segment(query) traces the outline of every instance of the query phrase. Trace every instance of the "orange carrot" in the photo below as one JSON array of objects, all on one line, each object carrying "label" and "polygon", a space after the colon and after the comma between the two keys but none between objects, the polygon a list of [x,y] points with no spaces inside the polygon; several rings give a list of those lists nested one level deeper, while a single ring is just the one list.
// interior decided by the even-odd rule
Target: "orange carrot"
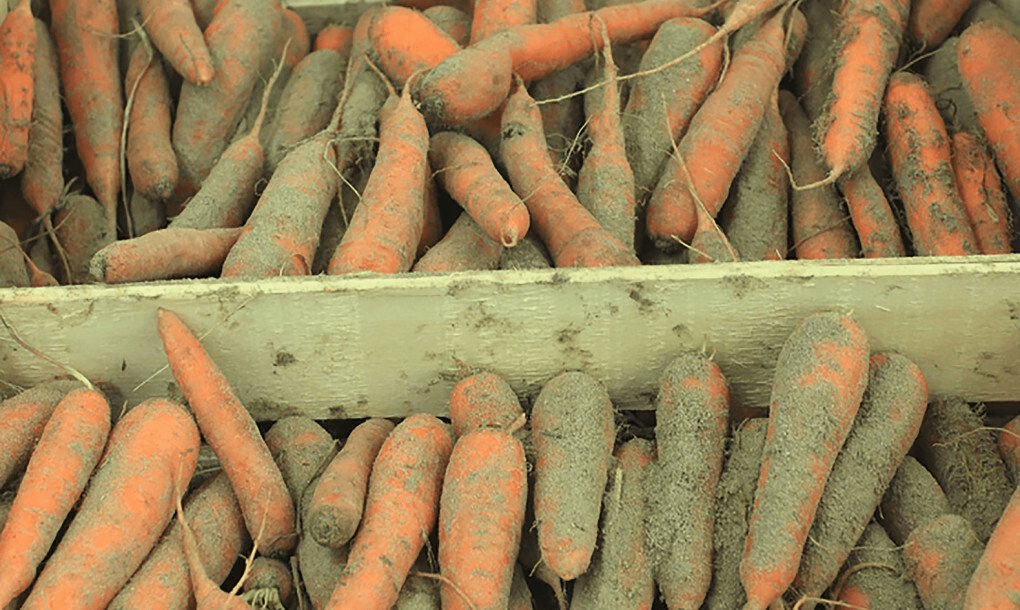
[{"label": "orange carrot", "polygon": [[104,394],[92,389],[80,389],[69,392],[55,408],[40,436],[18,488],[17,494],[0,535],[0,559],[5,567],[0,576],[0,607],[5,607],[30,586],[36,575],[36,570],[48,553],[65,519],[78,500],[99,460],[110,430],[110,410]]},{"label": "orange carrot", "polygon": [[346,608],[368,608],[389,609],[394,603],[411,567],[436,524],[443,477],[453,445],[452,435],[448,425],[429,414],[417,414],[408,417],[395,427],[381,447],[373,466],[361,524],[351,542],[348,562],[326,607],[330,610]]},{"label": "orange carrot", "polygon": [[245,601],[231,593],[223,591],[209,576],[199,554],[195,537],[184,516],[184,512],[179,498],[177,498],[176,515],[180,526],[183,543],[183,548],[188,567],[188,572],[197,610],[243,610],[251,608]]},{"label": "orange carrot", "polygon": [[168,83],[160,57],[144,44],[137,44],[131,54],[125,78],[125,90],[134,95],[130,113],[126,118],[128,125],[126,155],[132,184],[135,190],[152,200],[165,201],[172,195],[177,185],[178,173],[177,159],[170,140],[171,126],[171,103]]},{"label": "orange carrot", "polygon": [[514,568],[517,558],[528,493],[525,455],[521,443],[507,431],[498,429],[478,429],[460,436],[454,445],[444,477],[440,502],[438,533],[438,558],[441,573],[445,579],[441,591],[443,608],[452,610],[473,609],[497,610],[507,608]]},{"label": "orange carrot", "polygon": [[241,228],[215,229],[189,229],[167,228],[148,233],[137,238],[116,241],[100,249],[92,258],[90,264],[90,275],[99,281],[109,284],[185,278],[207,277],[216,275],[241,232]]},{"label": "orange carrot", "polygon": [[646,227],[650,238],[662,249],[678,249],[677,239],[689,243],[693,237],[697,224],[697,197],[711,218],[716,216],[725,200],[732,182],[756,135],[769,97],[777,86],[785,66],[784,59],[785,36],[782,13],[777,13],[762,24],[746,42],[735,50],[723,78],[693,116],[686,133],[664,169],[647,205]]},{"label": "orange carrot", "polygon": [[179,317],[170,310],[159,308],[156,313],[157,327],[173,376],[190,406],[203,436],[218,457],[231,482],[250,534],[253,539],[262,531],[258,546],[266,556],[282,555],[292,550],[296,544],[294,504],[268,449],[249,412],[237,397],[226,379],[197,338]]},{"label": "orange carrot", "polygon": [[137,4],[141,20],[154,45],[185,80],[196,85],[208,85],[215,74],[213,61],[202,32],[197,23],[195,15],[188,0],[138,0]]},{"label": "orange carrot", "polygon": [[20,0],[0,23],[0,179],[7,178],[19,173],[25,166],[28,155],[30,125],[33,111],[34,89],[34,63],[36,59],[37,36],[29,0]]},{"label": "orange carrot", "polygon": [[514,26],[533,24],[537,21],[536,0],[475,0],[473,8],[471,29],[469,44],[474,44],[499,32]]},{"label": "orange carrot", "polygon": [[907,575],[915,584],[924,608],[963,608],[968,585],[985,549],[967,519],[955,513],[947,513],[914,530],[906,540],[902,550],[907,569]]},{"label": "orange carrot", "polygon": [[439,5],[425,9],[422,13],[446,33],[462,47],[468,45],[470,41],[472,19],[470,15],[453,6]]},{"label": "orange carrot", "polygon": [[292,70],[311,50],[311,42],[310,35],[303,19],[298,12],[290,8],[282,8],[281,14],[282,20],[282,33],[277,39],[277,46],[275,55],[279,56],[286,47],[284,65]]},{"label": "orange carrot", "polygon": [[482,145],[470,137],[451,131],[445,131],[433,135],[429,143],[428,156],[440,184],[471,216],[489,237],[507,247],[513,247],[528,231],[530,224],[528,209],[495,168],[490,157]]},{"label": "orange carrot", "polygon": [[[460,47],[455,40],[419,11],[397,6],[380,7],[367,10],[362,19],[370,46],[364,50],[391,80],[396,87],[402,87],[414,73],[432,68],[458,51]],[[356,28],[355,39],[359,36]]]},{"label": "orange carrot", "polygon": [[945,126],[923,79],[911,73],[897,71],[890,79],[885,95],[885,129],[892,169],[904,207],[917,254],[923,256],[980,254],[976,239],[960,198],[951,164],[949,140]]},{"label": "orange carrot", "polygon": [[428,273],[444,273],[473,270],[491,270],[498,267],[504,249],[502,245],[486,234],[468,213],[462,212],[440,241],[428,249],[413,266],[410,271]]},{"label": "orange carrot", "polygon": [[508,429],[524,414],[517,396],[503,377],[491,372],[481,372],[469,376],[458,382],[451,391],[449,406],[450,421],[455,435],[459,437],[473,430],[491,427]]},{"label": "orange carrot", "polygon": [[973,3],[975,0],[915,0],[911,5],[909,17],[907,24],[907,33],[910,39],[918,46],[926,50],[936,48],[944,41]]},{"label": "orange carrot", "polygon": [[807,317],[791,332],[777,358],[763,458],[740,573],[748,599],[743,610],[764,610],[782,595],[796,575],[803,547],[828,475],[854,421],[867,382],[868,360],[868,339],[861,327],[849,316],[836,313],[817,313]]},{"label": "orange carrot", "polygon": [[893,257],[904,256],[906,252],[901,233],[893,211],[883,190],[874,177],[869,166],[865,163],[852,172],[845,175],[839,183],[845,197],[850,216],[861,245],[861,255],[866,258]]},{"label": "orange carrot", "polygon": [[808,34],[801,52],[795,62],[792,72],[793,89],[808,116],[814,121],[822,114],[831,85],[832,71],[829,62],[836,34],[836,15],[830,0],[807,0],[798,5],[808,21]]},{"label": "orange carrot", "polygon": [[963,606],[966,610],[978,610],[1007,609],[1016,606],[1016,602],[1020,595],[1020,560],[1015,552],[1020,545],[1020,487],[1013,493],[989,540],[969,582]]},{"label": "orange carrot", "polygon": [[55,0],[50,3],[52,18],[51,24],[58,52],[60,78],[68,111],[74,130],[78,156],[85,170],[87,182],[105,211],[105,230],[112,240],[116,235],[116,214],[118,194],[122,187],[120,177],[120,140],[124,118],[122,89],[117,59],[118,29],[117,7],[114,0],[90,0],[86,2]]},{"label": "orange carrot", "polygon": [[149,399],[129,410],[111,431],[106,450],[67,530],[46,562],[22,607],[27,610],[37,610],[73,599],[77,608],[104,609],[147,556],[170,520],[183,485],[178,483],[190,478],[196,466],[200,437],[194,421],[182,406],[162,399]]},{"label": "orange carrot", "polygon": [[999,436],[999,450],[1005,464],[1011,476],[1012,481],[1020,487],[1020,475],[1020,415],[1010,420],[1004,427]]},{"label": "orange carrot", "polygon": [[960,130],[952,136],[952,161],[956,184],[982,254],[1008,254],[1013,252],[1010,243],[1009,209],[998,172],[991,157],[976,136]]},{"label": "orange carrot", "polygon": [[34,93],[27,159],[21,177],[21,188],[23,196],[37,214],[43,217],[44,223],[52,225],[50,214],[55,208],[64,190],[63,165],[64,156],[63,145],[63,116],[61,107],[57,55],[54,41],[48,27],[41,21],[35,18],[36,40],[36,57],[34,63]]},{"label": "orange carrot", "polygon": [[845,607],[858,608],[865,610],[879,610],[885,608],[899,608],[903,610],[923,610],[916,588],[907,575],[902,553],[878,523],[870,522],[848,558],[838,586],[830,597],[838,599]]},{"label": "orange carrot", "polygon": [[290,565],[284,561],[263,556],[256,556],[251,564],[247,576],[241,586],[241,598],[252,607],[268,607],[272,604],[278,604],[285,607],[293,600],[296,590]]},{"label": "orange carrot", "polygon": [[385,441],[394,428],[394,424],[386,419],[376,418],[365,421],[352,431],[339,451],[326,466],[311,493],[304,525],[317,543],[338,550],[351,539],[361,522],[372,465]]},{"label": "orange carrot", "polygon": [[64,381],[51,381],[36,385],[0,403],[0,446],[4,447],[4,451],[0,454],[0,488],[4,487],[11,478],[25,468],[35,444],[55,408],[67,393],[79,386],[76,382]]},{"label": "orange carrot", "polygon": [[336,24],[329,24],[320,29],[315,36],[312,50],[317,51],[325,49],[333,50],[342,55],[346,55],[350,53],[353,36],[353,27]]},{"label": "orange carrot", "polygon": [[638,264],[637,258],[629,248],[605,229],[578,201],[556,174],[546,150],[546,144],[538,107],[522,84],[518,83],[507,104],[502,118],[504,135],[501,147],[501,155],[507,168],[511,185],[528,207],[533,225],[547,246],[557,266],[575,266],[588,267]]}]

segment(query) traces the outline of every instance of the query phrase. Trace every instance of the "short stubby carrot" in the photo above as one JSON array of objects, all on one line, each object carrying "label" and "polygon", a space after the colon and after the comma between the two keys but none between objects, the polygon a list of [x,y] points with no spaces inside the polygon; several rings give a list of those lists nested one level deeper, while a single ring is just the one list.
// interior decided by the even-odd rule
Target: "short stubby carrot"
[{"label": "short stubby carrot", "polygon": [[77,382],[62,380],[55,380],[38,384],[15,395],[0,403],[0,446],[4,447],[4,451],[0,453],[0,487],[4,487],[11,478],[24,469],[35,446],[36,440],[42,432],[54,409],[67,393],[80,386]]},{"label": "short stubby carrot", "polygon": [[1000,177],[993,159],[977,136],[964,130],[952,134],[952,162],[959,193],[982,254],[1008,254],[1013,252],[1010,242],[1010,213]]},{"label": "short stubby carrot", "polygon": [[949,139],[946,128],[922,77],[908,72],[897,72],[890,77],[884,100],[885,129],[893,175],[904,207],[915,251],[921,256],[956,255],[971,255],[980,253],[975,235],[961,201],[952,167]]},{"label": "short stubby carrot", "polygon": [[449,402],[450,421],[455,435],[459,437],[470,431],[483,428],[492,427],[507,429],[514,425],[524,414],[517,396],[511,387],[503,377],[493,372],[479,372],[466,377],[458,382],[451,391]]},{"label": "short stubby carrot", "polygon": [[34,64],[36,60],[37,33],[35,28],[29,0],[20,0],[0,23],[0,179],[13,176],[23,169],[28,159],[29,137],[34,97]]},{"label": "short stubby carrot", "polygon": [[415,414],[406,418],[394,428],[382,445],[373,465],[362,521],[351,543],[348,561],[325,608],[331,610],[352,608],[389,609],[395,602],[412,566],[436,525],[443,477],[453,446],[452,434],[449,425],[429,414]]},{"label": "short stubby carrot", "polygon": [[172,195],[176,187],[179,173],[176,156],[170,140],[172,124],[169,84],[160,57],[143,44],[137,44],[131,54],[125,76],[125,91],[134,95],[130,112],[126,118],[128,125],[126,155],[132,186],[148,198],[157,201],[165,201]]},{"label": "short stubby carrot", "polygon": [[849,315],[832,312],[811,314],[794,328],[781,350],[777,360],[769,411],[769,420],[758,487],[756,491],[740,573],[748,599],[743,610],[763,610],[780,597],[792,582],[797,572],[802,551],[829,473],[855,419],[868,379],[869,340],[863,329]]},{"label": "short stubby carrot", "polygon": [[1015,606],[1020,596],[1020,559],[1015,551],[1020,547],[1020,486],[1013,493],[989,540],[969,582],[963,606],[965,610],[1007,609]]},{"label": "short stubby carrot", "polygon": [[189,327],[172,311],[160,307],[156,313],[157,327],[172,374],[193,412],[204,438],[219,458],[224,471],[230,479],[252,539],[258,538],[259,548],[268,556],[282,555],[292,550],[297,543],[294,503],[265,442],[249,412],[236,396],[228,381]]},{"label": "short stubby carrot", "polygon": [[191,4],[188,0],[139,0],[137,4],[140,18],[153,44],[167,59],[177,72],[183,76],[187,81],[196,85],[206,85],[212,80],[215,71],[212,58],[201,29],[198,25]]},{"label": "short stubby carrot", "polygon": [[162,399],[149,399],[130,409],[111,430],[107,447],[71,522],[56,548],[46,562],[22,607],[27,610],[40,610],[60,601],[74,600],[76,608],[104,609],[149,554],[172,517],[175,502],[196,467],[200,438],[194,419],[181,405]]}]

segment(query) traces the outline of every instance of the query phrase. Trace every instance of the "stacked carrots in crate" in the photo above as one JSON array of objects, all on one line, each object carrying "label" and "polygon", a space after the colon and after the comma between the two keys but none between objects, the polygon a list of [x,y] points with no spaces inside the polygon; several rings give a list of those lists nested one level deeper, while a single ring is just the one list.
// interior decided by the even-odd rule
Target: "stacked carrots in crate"
[{"label": "stacked carrots in crate", "polygon": [[133,281],[208,276],[255,278],[267,276],[692,262],[1010,253],[1017,240],[1010,223],[1020,190],[1015,118],[1006,109],[1017,103],[1018,16],[994,0],[864,2],[828,0],[706,0],[449,2],[410,0],[369,9],[357,21],[310,33],[299,15],[276,0],[39,2],[12,0],[0,31],[0,168],[6,285]]}]

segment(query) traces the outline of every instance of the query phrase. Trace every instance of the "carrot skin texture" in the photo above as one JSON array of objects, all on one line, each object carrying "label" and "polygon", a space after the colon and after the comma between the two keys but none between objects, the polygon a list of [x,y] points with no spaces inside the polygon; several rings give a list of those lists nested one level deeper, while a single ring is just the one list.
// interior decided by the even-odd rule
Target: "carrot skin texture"
[{"label": "carrot skin texture", "polygon": [[469,44],[474,44],[499,32],[514,26],[533,24],[537,22],[537,11],[536,0],[475,0],[473,8]]},{"label": "carrot skin texture", "polygon": [[269,428],[264,437],[269,450],[280,470],[289,492],[294,501],[301,523],[307,528],[307,510],[310,493],[309,485],[336,454],[336,443],[330,434],[316,421],[302,414],[279,419]]},{"label": "carrot skin texture", "polygon": [[396,87],[402,87],[413,74],[419,71],[430,69],[460,50],[460,45],[437,25],[419,11],[397,6],[387,6],[370,9],[363,16],[370,46],[366,50],[370,57],[391,80]]},{"label": "carrot skin texture", "polygon": [[79,389],[68,393],[55,408],[41,435],[27,467],[0,536],[0,558],[5,568],[0,575],[0,607],[5,607],[32,584],[38,567],[49,551],[64,521],[84,489],[103,451],[110,428],[110,409],[105,397],[96,390]]},{"label": "carrot skin texture", "polygon": [[458,588],[444,584],[441,588],[442,606],[450,610],[501,610],[508,606],[514,566],[517,558],[528,493],[525,454],[520,442],[508,432],[497,429],[483,429],[470,432],[458,438],[451,453],[444,477],[440,502],[438,529],[438,557],[441,574]]},{"label": "carrot skin texture", "polygon": [[158,55],[149,56],[144,45],[138,43],[131,55],[125,77],[125,92],[135,91],[130,114],[126,118],[128,125],[128,135],[126,153],[132,185],[146,197],[158,201],[166,201],[175,190],[179,173],[176,156],[170,140],[172,126],[170,93],[167,78]]},{"label": "carrot skin texture", "polygon": [[880,523],[896,545],[902,546],[911,532],[944,514],[953,512],[948,499],[934,476],[915,458],[908,455],[900,465],[884,494],[878,513]]},{"label": "carrot skin texture", "polygon": [[317,51],[325,49],[333,50],[342,55],[347,55],[350,53],[353,37],[353,28],[349,26],[345,26],[337,24],[329,24],[324,27],[316,34],[313,42],[312,51]]},{"label": "carrot skin texture", "polygon": [[0,179],[10,177],[20,172],[28,161],[29,138],[34,96],[34,64],[36,60],[37,35],[29,0],[22,0],[0,21],[0,94]]},{"label": "carrot skin texture", "polygon": [[902,553],[878,523],[870,522],[848,558],[842,573],[847,574],[838,581],[843,583],[831,596],[846,604],[869,610],[879,610],[883,608],[896,608],[904,610],[923,610],[916,588],[907,575]]},{"label": "carrot skin texture", "polygon": [[1012,254],[1010,240],[1009,211],[999,174],[995,167],[993,158],[988,154],[983,145],[974,134],[962,130],[952,135],[952,161],[958,190],[982,254]]},{"label": "carrot skin texture", "polygon": [[5,449],[0,455],[0,487],[5,486],[12,476],[23,470],[29,459],[36,442],[55,408],[67,393],[79,386],[78,382],[62,381],[52,381],[39,384],[20,393],[0,403],[0,442]]},{"label": "carrot skin texture", "polygon": [[453,6],[445,5],[437,5],[421,12],[462,47],[466,46],[470,43],[472,16]]},{"label": "carrot skin texture", "polygon": [[987,543],[968,585],[963,606],[965,610],[1005,610],[1016,607],[1016,601],[1020,596],[1020,563],[1016,555],[1016,549],[1020,547],[1020,487],[1013,493],[1007,506]]},{"label": "carrot skin texture", "polygon": [[183,76],[187,81],[196,85],[207,85],[212,79],[215,72],[211,55],[202,32],[196,21],[195,15],[188,0],[139,0],[137,4],[141,19],[153,43],[167,59],[177,72]]},{"label": "carrot skin texture", "polygon": [[753,506],[741,569],[741,580],[749,598],[743,610],[763,610],[781,596],[795,577],[803,547],[828,475],[854,421],[867,381],[869,342],[864,330],[850,316],[834,313],[818,313],[807,317],[793,331],[784,344],[777,361],[760,476]]},{"label": "carrot skin texture", "polygon": [[861,245],[861,255],[865,258],[900,257],[906,254],[905,246],[895,216],[886,196],[867,164],[862,164],[855,170],[844,177],[840,182],[851,218]]},{"label": "carrot skin texture", "polygon": [[353,537],[362,518],[370,473],[374,462],[384,442],[394,428],[394,424],[387,419],[375,418],[362,423],[351,432],[340,451],[336,454],[323,471],[311,494],[305,521],[308,530],[317,543],[338,550]]},{"label": "carrot skin texture", "polygon": [[443,476],[452,450],[453,440],[449,426],[431,415],[417,414],[408,417],[395,427],[383,444],[373,466],[361,525],[351,542],[348,562],[327,604],[326,609],[362,608],[369,610],[390,610],[411,567],[436,524]]},{"label": "carrot skin texture", "polygon": [[999,437],[999,450],[1005,464],[1011,476],[1012,481],[1020,486],[1017,482],[1020,481],[1020,415],[1010,420],[1005,426]]},{"label": "carrot skin texture", "polygon": [[266,556],[282,555],[292,550],[297,542],[294,504],[280,473],[251,415],[237,397],[226,378],[193,333],[177,315],[170,310],[159,308],[156,314],[157,327],[174,377],[195,415],[195,419],[206,441],[220,459],[221,464],[231,481],[249,531],[253,538],[262,530],[259,547]]},{"label": "carrot skin texture", "polygon": [[961,201],[952,167],[948,133],[922,77],[906,72],[897,72],[890,77],[884,102],[886,116],[885,127],[892,169],[905,210],[915,249],[920,256],[951,256],[980,254],[974,233]]},{"label": "carrot skin texture", "polygon": [[944,41],[975,0],[915,0],[912,4],[907,25],[907,32],[911,40],[917,45],[925,49],[933,49],[937,47]]},{"label": "carrot skin texture", "polygon": [[986,547],[979,539],[968,521],[956,513],[947,513],[914,530],[906,540],[903,549],[908,576],[915,583],[924,608],[963,608],[968,585]]},{"label": "carrot skin texture", "polygon": [[28,155],[21,177],[21,190],[25,199],[39,215],[48,214],[55,208],[64,189],[63,166],[63,115],[61,105],[57,53],[54,41],[48,27],[40,19],[35,19],[36,39],[36,56],[34,64],[34,95],[28,145]]},{"label": "carrot skin texture", "polygon": [[440,240],[425,252],[412,267],[412,272],[439,273],[472,270],[492,270],[498,267],[504,248],[483,231],[469,214],[462,212]]},{"label": "carrot skin texture", "polygon": [[96,279],[108,284],[113,284],[216,275],[231,247],[235,244],[240,233],[241,228],[219,229],[189,229],[167,228],[154,231],[132,239],[115,241],[99,250],[90,260],[90,273]]},{"label": "carrot skin texture", "polygon": [[70,525],[40,574],[22,608],[29,610],[52,607],[53,600],[75,600],[76,607],[104,609],[150,552],[171,518],[177,492],[195,471],[199,447],[199,432],[192,417],[180,405],[161,399],[150,399],[133,408],[119,420],[111,432],[106,450]]}]

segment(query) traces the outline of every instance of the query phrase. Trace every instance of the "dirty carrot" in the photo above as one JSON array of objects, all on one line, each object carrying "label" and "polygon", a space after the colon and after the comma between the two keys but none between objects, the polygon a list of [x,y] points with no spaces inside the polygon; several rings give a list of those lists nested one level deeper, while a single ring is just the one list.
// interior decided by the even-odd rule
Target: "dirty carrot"
[{"label": "dirty carrot", "polygon": [[219,458],[224,471],[230,479],[252,539],[262,532],[258,547],[268,556],[282,555],[292,550],[296,544],[294,504],[265,442],[249,412],[236,396],[228,381],[198,339],[183,321],[170,310],[159,308],[156,313],[157,327],[173,376],[190,406],[204,438]]},{"label": "dirty carrot", "polygon": [[926,50],[933,49],[939,46],[956,27],[962,17],[968,10],[975,0],[914,0],[911,5],[909,17],[907,23],[907,34],[914,45]]},{"label": "dirty carrot", "polygon": [[54,217],[55,234],[63,249],[71,275],[62,274],[61,281],[65,284],[85,283],[92,280],[89,269],[91,259],[101,249],[115,240],[116,236],[110,229],[107,219],[105,206],[94,198],[84,194],[72,194],[64,198]]},{"label": "dirty carrot", "polygon": [[54,409],[67,393],[79,386],[76,382],[59,380],[41,383],[23,391],[0,403],[0,442],[5,449],[0,455],[0,487],[4,487],[13,475],[22,471],[28,462],[36,441],[42,432]]},{"label": "dirty carrot", "polygon": [[808,23],[808,35],[792,70],[792,81],[793,89],[809,117],[814,121],[822,114],[831,84],[832,71],[829,65],[832,44],[836,34],[836,17],[828,0],[807,0],[799,4],[799,8],[803,13]]},{"label": "dirty carrot", "polygon": [[353,40],[353,27],[336,24],[328,24],[321,29],[315,36],[313,43],[312,52],[326,49],[330,49],[342,55],[349,55]]},{"label": "dirty carrot", "polygon": [[451,391],[449,402],[450,421],[455,435],[459,437],[473,430],[490,427],[509,429],[524,413],[518,398],[506,380],[498,374],[490,372],[481,372],[469,376],[458,382]]},{"label": "dirty carrot", "polygon": [[898,545],[903,545],[910,533],[941,515],[952,512],[948,499],[939,484],[929,471],[915,458],[908,455],[900,465],[884,493],[879,509],[876,513],[880,522],[892,540]]},{"label": "dirty carrot", "polygon": [[250,608],[247,602],[236,596],[231,592],[224,591],[208,574],[199,553],[197,541],[185,517],[179,496],[176,507],[177,522],[179,522],[184,554],[187,563],[189,576],[197,610],[245,610]]},{"label": "dirty carrot", "polygon": [[206,85],[211,81],[214,75],[213,61],[202,31],[197,24],[195,15],[189,0],[138,0],[137,5],[142,23],[152,42],[178,73],[188,81],[196,85]]},{"label": "dirty carrot", "polygon": [[0,579],[0,606],[5,607],[30,586],[36,575],[36,570],[48,553],[65,519],[77,502],[102,454],[111,427],[109,406],[104,395],[96,390],[83,388],[69,392],[55,408],[36,444],[0,536],[0,559],[4,566]]},{"label": "dirty carrot", "polygon": [[959,193],[982,254],[1011,254],[1009,210],[999,174],[993,159],[977,136],[968,132],[960,131],[952,135],[952,162]]},{"label": "dirty carrot", "polygon": [[416,414],[408,417],[395,427],[384,442],[374,462],[361,524],[351,542],[348,562],[325,608],[329,610],[348,608],[390,608],[396,600],[402,585],[437,522],[443,477],[453,445],[452,433],[448,425],[429,414]]},{"label": "dirty carrot", "polygon": [[24,167],[28,159],[30,125],[33,112],[34,88],[34,63],[36,59],[37,34],[29,0],[20,0],[0,23],[0,179],[10,177],[20,172]]},{"label": "dirty carrot", "polygon": [[[853,423],[867,382],[869,343],[864,330],[849,315],[825,312],[809,315],[791,332],[778,355],[769,409],[769,422],[758,485],[756,491],[740,573],[748,597],[743,610],[764,610],[782,595],[796,575],[804,545],[829,473]],[[773,535],[778,531],[784,532],[783,536]]]},{"label": "dirty carrot", "polygon": [[494,240],[482,230],[474,219],[466,212],[462,212],[447,231],[441,240],[427,250],[412,267],[411,271],[429,273],[444,273],[471,270],[491,270],[498,267],[504,248],[500,243]]},{"label": "dirty carrot", "polygon": [[242,584],[240,598],[247,602],[249,606],[255,608],[260,607],[289,606],[296,592],[292,570],[288,562],[263,556],[257,556],[251,563],[247,575]]},{"label": "dirty carrot", "polygon": [[1020,465],[1020,415],[1010,420],[1004,427],[999,436],[999,450],[1014,483],[1020,486]]},{"label": "dirty carrot", "polygon": [[586,210],[558,176],[546,151],[546,143],[538,107],[522,83],[518,82],[506,105],[502,118],[504,136],[501,145],[501,156],[507,167],[511,186],[528,208],[534,228],[548,247],[556,266],[594,267],[638,264],[638,260],[631,249],[610,233]]},{"label": "dirty carrot", "polygon": [[352,538],[362,519],[370,472],[382,445],[394,428],[394,424],[387,419],[375,418],[359,424],[350,434],[339,451],[326,466],[311,493],[304,525],[317,543],[338,550]]},{"label": "dirty carrot", "polygon": [[50,608],[58,601],[74,600],[76,607],[99,610],[106,607],[145,559],[170,521],[183,484],[194,473],[199,449],[200,435],[193,419],[181,405],[162,399],[149,399],[130,409],[111,430],[106,450],[65,533],[46,562],[22,607],[27,610]]},{"label": "dirty carrot", "polygon": [[241,232],[241,228],[213,229],[183,229],[168,227],[131,239],[115,241],[99,250],[90,260],[90,275],[97,280],[109,284],[213,276],[218,273],[228,253],[236,242]]},{"label": "dirty carrot", "polygon": [[909,579],[914,582],[924,608],[963,608],[968,585],[983,553],[985,547],[966,518],[954,513],[947,513],[914,530],[907,538],[902,549]]},{"label": "dirty carrot", "polygon": [[859,239],[862,257],[867,258],[899,257],[904,256],[906,252],[901,233],[893,211],[883,190],[876,180],[868,164],[864,163],[841,179],[839,185],[843,192],[850,217]]},{"label": "dirty carrot", "polygon": [[499,32],[512,27],[522,25],[534,24],[537,19],[537,13],[536,0],[475,0],[472,13],[472,20],[469,44],[474,44]]},{"label": "dirty carrot", "polygon": [[31,124],[28,143],[28,155],[21,177],[22,194],[35,212],[42,217],[50,234],[52,227],[50,216],[64,191],[63,164],[63,117],[61,105],[57,55],[54,41],[48,27],[40,19],[35,19],[36,39],[36,57],[34,63],[34,93]]},{"label": "dirty carrot", "polygon": [[132,186],[147,198],[158,201],[165,201],[172,195],[177,185],[178,173],[177,159],[170,140],[172,123],[169,85],[159,56],[146,44],[138,43],[131,54],[125,77],[125,91],[134,95],[130,112],[126,118],[128,125],[126,155]]},{"label": "dirty carrot", "polygon": [[470,41],[472,19],[470,15],[453,6],[445,5],[439,5],[425,9],[422,13],[446,33],[462,47],[468,45]]},{"label": "dirty carrot", "polygon": [[335,550],[317,543],[304,527],[295,555],[303,588],[312,607],[318,609],[325,608],[342,571],[346,567],[348,556],[348,547],[344,546],[339,550]]},{"label": "dirty carrot", "polygon": [[843,606],[865,610],[879,610],[885,608],[898,608],[904,610],[923,610],[916,588],[907,575],[902,553],[879,524],[870,522],[857,542],[844,567],[843,574],[834,588],[832,596],[842,602]]},{"label": "dirty carrot", "polygon": [[369,57],[393,82],[395,87],[402,87],[413,74],[433,67],[460,50],[460,45],[437,25],[419,11],[397,6],[381,6],[366,12],[363,16],[369,48],[364,49]]},{"label": "dirty carrot", "polygon": [[13,227],[4,222],[0,222],[0,287],[25,287],[30,286],[31,282],[26,264],[28,258],[22,249],[19,238]]},{"label": "dirty carrot", "polygon": [[297,415],[285,417],[276,421],[265,434],[265,441],[281,473],[297,509],[300,521],[307,527],[306,513],[310,494],[309,485],[334,457],[336,452],[336,443],[330,434],[319,423],[307,416]]},{"label": "dirty carrot", "polygon": [[1020,558],[1017,557],[1016,550],[1020,545],[1020,486],[1013,493],[992,534],[969,582],[963,606],[965,610],[998,609],[1006,609],[1016,605],[1016,600],[1020,597]]}]

